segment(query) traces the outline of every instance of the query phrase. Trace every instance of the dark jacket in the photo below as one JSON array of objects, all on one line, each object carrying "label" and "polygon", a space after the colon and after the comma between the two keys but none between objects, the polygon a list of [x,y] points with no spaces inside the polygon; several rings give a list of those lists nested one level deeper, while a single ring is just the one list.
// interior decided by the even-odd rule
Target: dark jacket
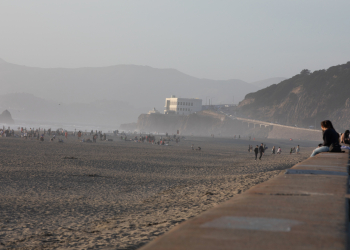
[{"label": "dark jacket", "polygon": [[324,131],[323,132],[323,139],[324,143],[321,145],[325,146],[329,146],[328,147],[332,144],[335,146],[338,146],[339,144],[339,134],[333,129],[328,129]]},{"label": "dark jacket", "polygon": [[262,153],[264,153],[264,147],[262,146],[259,147],[259,152]]},{"label": "dark jacket", "polygon": [[255,148],[254,151],[257,155],[258,153],[258,148]]}]

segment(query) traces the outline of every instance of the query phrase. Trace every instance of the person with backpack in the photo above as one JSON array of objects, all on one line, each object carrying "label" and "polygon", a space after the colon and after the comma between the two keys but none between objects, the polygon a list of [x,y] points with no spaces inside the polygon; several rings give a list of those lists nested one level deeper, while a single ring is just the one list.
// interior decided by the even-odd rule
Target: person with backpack
[{"label": "person with backpack", "polygon": [[322,152],[341,152],[341,147],[339,143],[339,135],[335,130],[333,126],[331,121],[327,120],[325,120],[321,122],[321,127],[323,135],[323,139],[324,143],[318,145],[320,146],[314,150],[310,157],[312,157]]}]

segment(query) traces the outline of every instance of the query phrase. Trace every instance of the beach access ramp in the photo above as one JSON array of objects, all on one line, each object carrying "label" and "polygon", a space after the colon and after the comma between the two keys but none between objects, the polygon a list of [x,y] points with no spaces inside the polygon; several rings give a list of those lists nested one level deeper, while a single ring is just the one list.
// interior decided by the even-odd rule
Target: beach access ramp
[{"label": "beach access ramp", "polygon": [[268,250],[281,249],[349,249],[349,204],[350,200],[349,187],[349,151],[343,153],[323,153],[302,162],[287,170],[282,174],[268,181],[255,186],[242,194],[236,196],[230,200],[207,211],[198,216],[179,225],[167,233],[144,246],[141,250],[193,250],[260,249]]}]

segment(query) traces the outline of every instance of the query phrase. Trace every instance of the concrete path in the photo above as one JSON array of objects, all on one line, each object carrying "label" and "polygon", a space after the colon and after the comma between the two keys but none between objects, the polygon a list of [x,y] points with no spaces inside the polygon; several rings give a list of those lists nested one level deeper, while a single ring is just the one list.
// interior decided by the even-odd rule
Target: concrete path
[{"label": "concrete path", "polygon": [[226,202],[206,212],[195,218],[181,224],[166,234],[160,237],[140,249],[144,250],[173,250],[194,249],[203,250],[240,249],[264,249],[268,250],[279,249],[348,249],[349,201],[349,152],[343,153],[323,153],[302,162],[273,179],[258,185]]}]

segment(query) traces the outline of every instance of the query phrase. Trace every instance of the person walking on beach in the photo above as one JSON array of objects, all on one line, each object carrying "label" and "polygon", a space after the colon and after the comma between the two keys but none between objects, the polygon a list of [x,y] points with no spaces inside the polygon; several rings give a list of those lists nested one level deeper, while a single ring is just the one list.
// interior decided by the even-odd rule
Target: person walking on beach
[{"label": "person walking on beach", "polygon": [[260,155],[259,159],[260,161],[264,152],[264,147],[262,142],[259,148],[259,151]]},{"label": "person walking on beach", "polygon": [[281,154],[281,148],[279,147],[277,151],[277,154]]},{"label": "person walking on beach", "polygon": [[272,154],[275,154],[275,146],[273,146],[272,150]]},{"label": "person walking on beach", "polygon": [[300,150],[299,144],[296,149],[296,154],[299,154]]},{"label": "person walking on beach", "polygon": [[257,144],[256,147],[254,150],[255,156],[255,160],[257,160],[258,152],[259,154],[259,148]]}]

